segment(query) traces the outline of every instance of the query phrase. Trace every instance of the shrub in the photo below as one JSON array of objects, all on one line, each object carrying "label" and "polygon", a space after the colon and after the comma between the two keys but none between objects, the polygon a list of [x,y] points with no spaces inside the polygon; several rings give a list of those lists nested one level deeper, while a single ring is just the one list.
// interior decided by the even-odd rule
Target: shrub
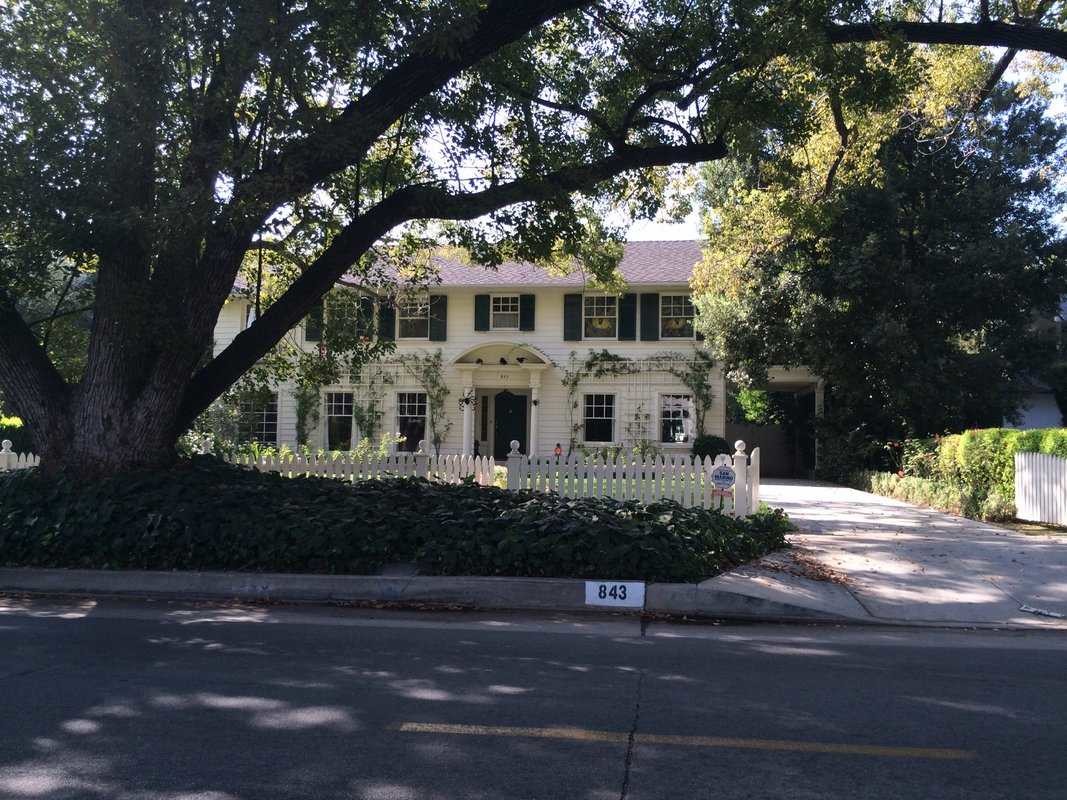
[{"label": "shrub", "polygon": [[713,435],[703,434],[694,439],[692,446],[692,454],[702,459],[709,455],[713,460],[717,455],[724,454],[731,454],[735,451],[723,437]]},{"label": "shrub", "polygon": [[227,465],[202,455],[169,470],[122,475],[91,483],[46,477],[32,469],[0,475],[0,564],[7,566],[273,571],[372,574],[390,562],[416,562],[424,573],[695,581],[783,546],[788,520],[778,511],[736,520],[715,511],[685,508],[671,501],[643,505],[606,499],[566,499],[554,494],[510,491],[470,484],[442,485],[419,479],[390,479],[352,484],[325,478],[288,478]]},{"label": "shrub", "polygon": [[988,520],[1002,520],[1014,517],[1014,455],[1018,452],[1038,452],[1067,457],[1067,429],[1014,430],[998,428],[975,430],[939,438],[934,452],[934,440],[906,440],[903,445],[903,477],[890,473],[863,473],[851,482],[870,491],[959,513],[969,517]]},{"label": "shrub", "polygon": [[930,479],[936,477],[938,460],[938,441],[933,438],[924,438],[922,439],[908,439],[903,442],[901,461],[901,468],[906,476]]}]

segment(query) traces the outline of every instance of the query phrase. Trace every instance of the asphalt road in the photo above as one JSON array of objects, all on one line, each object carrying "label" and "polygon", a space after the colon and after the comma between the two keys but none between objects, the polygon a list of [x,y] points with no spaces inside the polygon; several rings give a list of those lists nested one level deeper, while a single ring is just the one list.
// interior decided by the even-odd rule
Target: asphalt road
[{"label": "asphalt road", "polygon": [[259,608],[226,608],[159,603],[0,599],[0,798],[105,798],[179,800],[542,798],[960,798],[1063,799],[1067,789],[1067,636],[1052,632],[1012,633],[860,628],[648,625],[628,620]]}]

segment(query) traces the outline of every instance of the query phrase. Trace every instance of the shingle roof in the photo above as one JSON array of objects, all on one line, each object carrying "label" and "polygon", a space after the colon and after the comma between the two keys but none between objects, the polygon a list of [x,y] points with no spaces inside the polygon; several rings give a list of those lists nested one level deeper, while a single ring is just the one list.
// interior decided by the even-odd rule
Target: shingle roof
[{"label": "shingle roof", "polygon": [[[618,269],[627,285],[688,284],[694,268],[702,256],[702,243],[695,240],[630,241],[624,245],[624,254]],[[495,268],[489,268],[434,256],[441,286],[500,287],[539,286],[583,286],[586,282],[586,275],[580,267],[565,275],[551,274],[533,263],[507,262]],[[235,290],[245,289],[244,281],[239,276],[235,284]],[[363,282],[355,279],[342,279],[341,283],[358,284]]]},{"label": "shingle roof", "polygon": [[[673,241],[646,241],[626,243],[619,270],[626,283],[632,285],[669,284],[688,284],[694,267],[701,258],[701,242],[691,240]],[[586,275],[579,267],[567,275],[554,275],[531,263],[507,262],[494,269],[440,258],[435,258],[442,286],[582,286],[586,281]]]}]

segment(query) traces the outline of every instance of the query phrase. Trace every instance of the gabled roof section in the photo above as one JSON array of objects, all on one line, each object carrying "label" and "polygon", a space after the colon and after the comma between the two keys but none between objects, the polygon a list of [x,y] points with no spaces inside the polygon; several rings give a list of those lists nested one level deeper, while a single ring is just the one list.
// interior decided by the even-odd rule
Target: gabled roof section
[{"label": "gabled roof section", "polygon": [[[688,284],[695,266],[702,258],[701,242],[693,240],[627,242],[624,247],[624,254],[618,269],[628,285]],[[442,286],[505,287],[540,286],[584,286],[588,278],[579,267],[565,275],[555,275],[534,264],[518,262],[507,262],[494,269],[435,257]]]},{"label": "gabled roof section", "polygon": [[[622,277],[628,286],[688,285],[695,266],[702,259],[702,242],[695,240],[627,241],[619,268]],[[550,287],[582,287],[592,281],[579,266],[567,275],[552,274],[536,264],[521,262],[507,262],[493,269],[435,256],[433,260],[439,275],[439,283],[432,284],[444,287],[482,287],[489,288]],[[362,285],[358,278],[345,276],[338,283],[353,286]],[[248,289],[239,277],[235,285],[235,292]]]}]

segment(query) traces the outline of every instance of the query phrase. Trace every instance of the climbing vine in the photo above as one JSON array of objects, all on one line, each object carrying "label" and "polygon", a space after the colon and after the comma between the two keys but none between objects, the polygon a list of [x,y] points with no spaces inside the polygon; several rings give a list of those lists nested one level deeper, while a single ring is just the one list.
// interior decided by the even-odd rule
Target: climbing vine
[{"label": "climbing vine", "polygon": [[427,396],[431,439],[435,450],[435,454],[439,455],[441,445],[447,436],[453,424],[445,412],[447,398],[450,393],[443,379],[443,352],[439,349],[434,353],[406,354],[399,356],[399,361],[405,370],[422,388]]},{"label": "climbing vine", "polygon": [[715,366],[714,358],[705,350],[699,349],[694,351],[692,359],[685,362],[684,368],[679,367],[676,361],[670,361],[667,371],[679,379],[691,393],[698,436],[704,433],[706,416],[714,400],[714,393],[711,376]]},{"label": "climbing vine", "polygon": [[[715,365],[714,358],[705,350],[695,350],[690,358],[687,354],[671,352],[659,353],[640,359],[630,359],[603,349],[598,351],[590,350],[586,358],[579,360],[578,354],[572,351],[561,381],[568,394],[567,412],[570,435],[567,453],[568,457],[577,449],[584,450],[578,438],[585,424],[575,419],[579,408],[578,392],[583,381],[650,371],[665,372],[677,378],[691,393],[697,432],[704,432],[706,417],[715,397],[711,378]],[[635,450],[640,450],[642,454],[655,452],[659,448],[648,437],[652,416],[639,404],[626,430]]]},{"label": "climbing vine", "polygon": [[380,364],[375,363],[367,366],[358,374],[353,376],[354,382],[360,383],[360,391],[353,399],[353,418],[362,438],[372,440],[376,440],[383,415],[382,406],[385,385],[394,383],[393,377],[387,374]]}]

